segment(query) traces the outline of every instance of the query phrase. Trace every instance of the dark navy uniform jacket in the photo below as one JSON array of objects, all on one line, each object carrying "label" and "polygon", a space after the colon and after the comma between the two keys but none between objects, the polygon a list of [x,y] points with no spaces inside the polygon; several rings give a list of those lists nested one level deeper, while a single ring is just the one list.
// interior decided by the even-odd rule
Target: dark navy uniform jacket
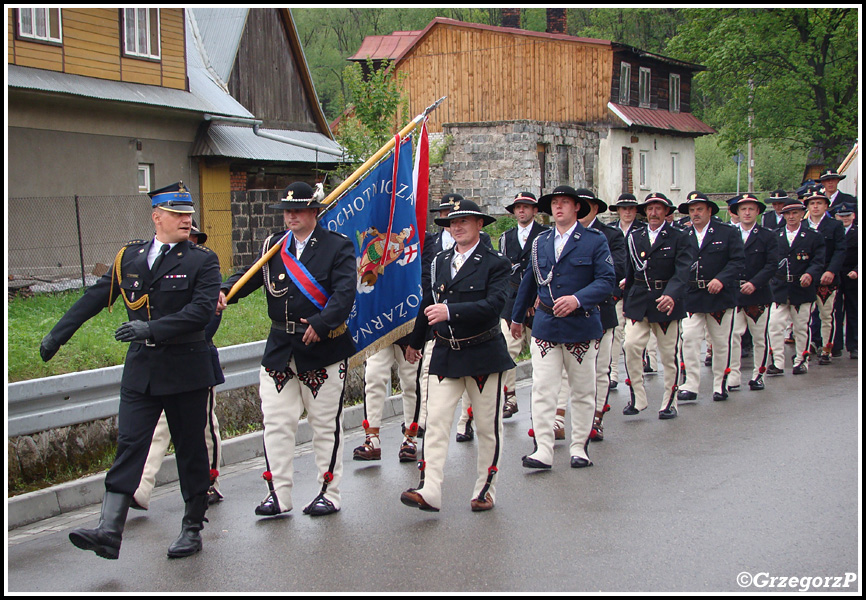
[{"label": "dark navy uniform jacket", "polygon": [[779,215],[773,210],[767,210],[762,216],[762,220],[761,225],[769,229],[773,230],[784,227],[786,223],[783,215]]},{"label": "dark navy uniform jacket", "polygon": [[613,261],[616,279],[613,291],[609,297],[599,304],[599,306],[603,329],[607,330],[616,327],[618,323],[616,311],[616,303],[622,296],[622,291],[619,287],[619,283],[625,276],[627,258],[625,242],[625,238],[620,231],[601,222],[597,218],[590,224],[591,228],[601,231],[606,237]]},{"label": "dark navy uniform jacket", "polygon": [[120,279],[116,277],[114,266],[93,285],[66,313],[51,331],[51,335],[61,344],[66,343],[82,324],[116,301],[122,290],[131,304],[139,301],[145,293],[149,296],[150,316],[146,304],[135,310],[126,305],[129,320],[149,321],[151,337],[147,344],[139,342],[130,343],[120,386],[142,394],[167,395],[206,388],[216,384],[210,344],[203,331],[214,316],[221,280],[218,257],[210,250],[187,241],[177,243],[165,256],[156,273],[152,274],[146,260],[152,242],[137,240],[125,245],[120,262]]},{"label": "dark navy uniform jacket", "polygon": [[[527,308],[538,298],[541,303],[534,316],[532,336],[541,340],[558,343],[573,343],[602,338],[603,330],[598,305],[610,296],[616,283],[614,264],[606,238],[599,230],[585,228],[578,221],[570,238],[565,242],[558,263],[555,257],[554,242],[555,228],[543,232],[534,240],[532,264],[526,272],[519,288],[512,314],[512,322],[520,324],[524,322]],[[551,312],[555,299],[566,295],[575,295],[581,307],[564,317],[555,317]]]},{"label": "dark navy uniform jacket", "polygon": [[[844,225],[839,221],[832,217],[825,215],[820,222],[816,230],[823,235],[825,247],[825,271],[833,273],[835,277],[832,285],[840,283],[839,276],[845,256],[846,243],[845,230]],[[804,221],[804,224],[811,227],[808,222],[808,215]]]},{"label": "dark navy uniform jacket", "polygon": [[[823,236],[802,222],[792,243],[787,242],[786,227],[774,232],[779,243],[780,261],[775,276],[771,282],[774,300],[778,304],[798,305],[815,301],[817,286],[821,276],[825,271],[825,252]],[[800,277],[807,272],[812,276],[812,283],[804,289],[800,284]]]},{"label": "dark navy uniform jacket", "polygon": [[779,254],[779,247],[777,237],[770,229],[755,224],[744,246],[745,260],[745,266],[740,281],[747,281],[753,284],[756,289],[752,294],[747,295],[737,291],[736,298],[736,307],[771,304],[773,297],[770,281],[778,268]]},{"label": "dark navy uniform jacket", "polygon": [[[655,243],[650,245],[648,227],[631,230],[626,241],[628,257],[624,295],[624,313],[627,318],[637,321],[647,320],[652,323],[662,323],[681,319],[685,317],[684,299],[686,291],[689,269],[695,259],[695,253],[688,239],[686,231],[679,229],[668,223],[664,223],[656,238]],[[670,296],[674,301],[674,309],[670,316],[658,310],[656,302],[663,295]]]},{"label": "dark navy uniform jacket", "polygon": [[[431,280],[430,275],[431,264],[435,256],[446,249],[442,247],[442,236],[443,229],[434,234],[426,233],[422,253],[421,261],[422,275],[422,293],[425,293],[430,287]],[[487,247],[493,249],[492,241],[488,233],[481,230],[480,235],[480,242]]]},{"label": "dark navy uniform jacket", "polygon": [[[529,264],[533,239],[548,228],[534,221],[524,246],[521,248],[518,238],[518,227],[512,228],[501,235],[499,241],[499,251],[511,261],[511,271],[509,281],[509,295],[501,314],[502,318],[510,321],[515,298],[520,284]],[[529,325],[532,317],[528,317],[527,324]]]},{"label": "dark navy uniform jacket", "polygon": [[[688,242],[696,256],[695,261],[690,268],[685,299],[685,310],[689,313],[709,313],[718,312],[735,307],[735,296],[738,292],[740,277],[744,268],[744,252],[742,238],[738,228],[712,219],[707,226],[702,246],[698,247],[696,234],[693,226],[687,233]],[[710,294],[705,286],[713,279],[718,279],[725,286],[718,294]]]},{"label": "dark navy uniform jacket", "polygon": [[[352,242],[343,235],[326,229],[317,224],[311,235],[299,260],[330,296],[321,312],[301,291],[288,275],[279,251],[232,297],[229,303],[233,303],[261,287],[265,287],[269,316],[273,323],[269,333],[261,365],[270,370],[284,372],[293,356],[299,373],[320,369],[349,357],[355,353],[355,345],[348,330],[338,333],[339,329],[344,326],[353,306],[356,292],[356,261]],[[303,343],[303,329],[292,332],[287,323],[300,323],[301,318],[307,319],[321,340],[308,346]],[[264,242],[262,255],[283,238],[284,232],[268,237]],[[227,292],[248,269],[242,269],[224,283],[221,288]],[[294,239],[290,246],[290,253],[295,254]]]},{"label": "dark navy uniform jacket", "polygon": [[[435,269],[431,289],[425,291],[411,338],[410,347],[421,350],[431,328],[435,342],[430,360],[429,374],[443,377],[458,378],[468,376],[478,376],[506,371],[516,366],[509,354],[500,326],[500,314],[508,293],[508,282],[511,264],[505,257],[480,242],[453,279],[451,273],[451,264],[456,248],[438,253],[434,259]],[[423,311],[434,303],[447,303],[450,317],[448,321],[429,326]],[[477,343],[470,338],[481,341]]]}]

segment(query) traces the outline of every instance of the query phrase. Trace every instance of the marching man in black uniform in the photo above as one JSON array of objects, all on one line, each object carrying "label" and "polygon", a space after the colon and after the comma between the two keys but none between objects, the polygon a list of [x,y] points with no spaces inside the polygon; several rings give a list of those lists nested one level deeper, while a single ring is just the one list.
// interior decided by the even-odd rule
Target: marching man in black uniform
[{"label": "marching man in black uniform", "polygon": [[201,532],[208,504],[209,464],[204,434],[209,388],[216,383],[205,327],[214,315],[220,284],[219,260],[211,251],[188,241],[194,209],[191,196],[182,182],[151,192],[155,238],[130,242],[117,254],[113,267],[73,305],[43,340],[39,351],[44,361],[49,361],[82,325],[122,295],[130,319],[116,330],[115,339],[130,343],[123,372],[118,420],[118,445],[116,458],[105,479],[106,490],[97,529],[74,529],[69,535],[70,541],[80,549],[91,550],[106,559],[118,559],[127,512],[140,481],[156,423],[164,409],[176,450],[179,479],[185,506],[181,535],[169,548],[168,557],[184,557],[198,552],[202,548]]},{"label": "marching man in black uniform", "polygon": [[431,268],[431,289],[425,292],[406,357],[412,364],[420,358],[428,328],[433,328],[434,344],[430,359],[427,401],[427,420],[422,453],[420,486],[401,493],[401,503],[427,511],[438,512],[442,504],[442,485],[451,427],[460,397],[466,394],[471,402],[478,439],[477,476],[470,504],[472,511],[485,511],[494,508],[496,496],[495,485],[502,449],[503,372],[515,366],[509,355],[499,324],[499,316],[508,294],[509,260],[480,242],[480,229],[496,220],[484,214],[474,202],[458,199],[447,216],[434,219],[437,224],[449,228],[456,244],[449,250],[439,253],[433,260]]},{"label": "marching man in black uniform", "polygon": [[[509,294],[502,312],[502,328],[512,360],[516,360],[523,348],[531,339],[531,324],[534,307],[529,307],[523,336],[517,340],[510,335],[511,315],[517,291],[524,274],[528,267],[533,239],[547,228],[535,221],[535,217],[538,211],[538,203],[535,195],[529,192],[519,192],[513,202],[504,208],[517,218],[518,225],[502,234],[499,240],[499,251],[511,261],[511,272],[509,282]],[[504,418],[509,418],[518,411],[516,396],[516,371],[512,369],[506,372],[504,392],[505,402],[503,413]]]},{"label": "marching man in black uniform", "polygon": [[[313,432],[313,446],[321,491],[303,510],[304,514],[319,516],[335,513],[341,509],[340,485],[342,477],[342,411],[346,380],[347,360],[356,350],[346,324],[354,302],[356,286],[356,263],[352,242],[342,235],[323,228],[317,221],[319,209],[324,208],[311,186],[303,182],[294,182],[284,190],[281,200],[270,208],[283,211],[287,232],[270,236],[264,241],[262,255],[276,243],[282,248],[240,288],[232,303],[264,286],[268,305],[268,314],[272,322],[260,369],[260,394],[262,402],[266,471],[263,476],[269,486],[269,495],[255,510],[256,515],[274,516],[292,509],[293,463],[298,422],[305,409]],[[225,294],[248,269],[243,269],[222,284],[218,308],[226,308]]]},{"label": "marching man in black uniform", "polygon": [[689,316],[683,322],[683,354],[686,372],[686,379],[678,393],[678,400],[696,400],[700,385],[700,344],[707,333],[713,349],[712,365],[713,373],[713,400],[720,401],[727,400],[726,380],[729,373],[729,361],[735,299],[744,265],[743,241],[738,229],[719,221],[711,221],[711,216],[716,214],[720,208],[700,192],[691,192],[687,202],[680,205],[678,210],[689,214],[692,226],[687,234],[696,257],[690,271],[684,306]]},{"label": "marching man in black uniform", "polygon": [[802,221],[807,209],[800,201],[791,199],[783,210],[787,227],[774,232],[779,242],[780,258],[779,267],[771,284],[773,292],[774,304],[770,319],[770,338],[773,360],[767,371],[767,375],[783,375],[785,362],[784,349],[785,330],[789,323],[793,323],[793,335],[795,342],[795,354],[793,360],[793,371],[794,375],[806,373],[810,341],[810,331],[809,324],[816,297],[816,286],[825,270],[825,253],[823,237]]},{"label": "marching man in black uniform", "polygon": [[[450,250],[455,242],[450,230],[447,220],[442,220],[441,229],[435,234],[426,236],[422,252],[422,293],[426,293],[430,289],[431,283],[430,279],[431,265],[435,256],[440,252]],[[462,400],[461,415],[458,424],[456,438],[457,442],[467,442],[474,439],[474,431],[472,425],[471,407],[468,399],[465,394]],[[426,395],[428,388],[427,381],[429,373],[430,357],[433,346],[433,338],[428,336],[428,340],[423,351],[423,359],[421,363],[422,374],[420,379],[422,401],[420,423],[426,422]],[[444,195],[438,207],[430,208],[431,212],[438,213],[440,218],[445,218],[454,204],[465,200],[460,194],[451,193]],[[480,242],[489,248],[493,249],[491,238],[483,229],[480,234]]]},{"label": "marching man in black uniform", "polygon": [[833,211],[836,219],[841,221],[845,227],[846,251],[840,274],[841,281],[836,301],[835,314],[837,328],[833,349],[833,356],[841,357],[844,344],[851,359],[858,359],[858,322],[859,310],[857,285],[859,266],[858,243],[858,228],[855,220],[856,211],[854,205],[843,203],[838,205]]},{"label": "marching man in black uniform", "polygon": [[825,195],[830,203],[830,208],[835,209],[841,204],[848,204],[852,206],[856,209],[857,201],[856,197],[838,190],[839,182],[848,176],[842,175],[831,168],[827,168],[817,180],[817,183],[823,186]]},{"label": "marching man in black uniform", "polygon": [[[622,193],[615,204],[611,205],[609,210],[618,214],[618,219],[611,223],[612,227],[623,235],[623,239],[627,240],[629,233],[634,229],[646,228],[646,223],[637,218],[639,204],[635,196],[630,193]],[[619,381],[619,362],[623,352],[625,320],[623,313],[623,298],[620,294],[616,303],[616,311],[618,323],[614,331],[614,339],[611,360],[610,389],[616,389]],[[623,281],[619,281],[617,285],[618,290],[622,290]]]},{"label": "marching man in black uniform", "polygon": [[[532,420],[534,451],[522,459],[523,467],[535,469],[551,469],[553,460],[554,426],[558,396],[563,385],[569,385],[571,393],[571,468],[592,466],[587,451],[596,403],[596,358],[603,331],[598,305],[610,297],[616,283],[614,264],[605,236],[600,230],[586,228],[577,221],[590,212],[590,202],[597,200],[590,190],[560,186],[539,199],[539,210],[552,215],[555,226],[537,237],[532,246],[531,266],[520,285],[512,314],[511,334],[516,338],[521,336],[527,309],[538,299],[538,307],[534,317],[531,350],[533,371]],[[567,372],[567,382],[563,380],[563,369]]]},{"label": "marching man in black uniform", "polygon": [[821,345],[820,351],[819,364],[830,364],[836,325],[833,310],[845,254],[846,243],[844,225],[827,213],[829,206],[829,199],[824,191],[812,190],[805,199],[807,214],[806,224],[823,236],[825,247],[825,271],[821,275],[816,290],[816,306],[811,324],[811,334],[814,341]]},{"label": "marching man in black uniform", "polygon": [[764,213],[761,220],[761,224],[766,228],[772,230],[776,230],[785,226],[785,220],[781,212],[789,198],[784,190],[779,189],[772,192],[768,200],[774,210],[765,212]]},{"label": "marching man in black uniform", "polygon": [[623,415],[637,415],[648,406],[642,357],[652,334],[657,340],[659,358],[664,370],[664,392],[658,419],[672,419],[678,416],[676,393],[680,370],[681,321],[685,315],[683,300],[685,296],[689,269],[696,256],[689,243],[687,233],[667,222],[666,216],[674,213],[674,206],[668,198],[660,193],[650,193],[639,207],[639,211],[647,217],[647,227],[633,230],[627,238],[628,259],[624,285],[624,314],[626,320],[624,342],[625,366],[632,399],[623,411]]},{"label": "marching man in black uniform", "polygon": [[748,193],[734,199],[729,205],[731,213],[739,216],[739,227],[744,244],[745,266],[737,295],[730,357],[731,369],[728,381],[728,389],[739,389],[741,381],[741,338],[747,329],[752,335],[754,364],[752,376],[748,383],[750,390],[764,390],[763,376],[768,361],[769,347],[769,318],[773,297],[770,282],[778,267],[779,253],[777,237],[772,231],[757,224],[758,217],[767,207],[753,195]]}]

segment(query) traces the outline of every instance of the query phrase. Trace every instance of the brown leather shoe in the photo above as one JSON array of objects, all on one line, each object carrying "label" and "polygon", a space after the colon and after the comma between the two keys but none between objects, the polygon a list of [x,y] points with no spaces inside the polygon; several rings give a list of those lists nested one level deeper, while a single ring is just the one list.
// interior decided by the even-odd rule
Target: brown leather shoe
[{"label": "brown leather shoe", "polygon": [[[353,459],[363,461],[381,460],[381,448],[375,448],[371,440],[371,436],[368,435],[364,443],[360,446],[354,449],[353,454]],[[374,437],[378,439],[378,435]]]},{"label": "brown leather shoe", "polygon": [[472,512],[478,512],[491,510],[494,506],[494,503],[489,493],[488,492],[485,496],[484,500],[474,499],[470,502]]},{"label": "brown leather shoe", "polygon": [[418,508],[421,510],[431,512],[439,512],[439,509],[430,506],[418,492],[412,488],[401,493],[400,499],[403,504],[410,507]]},{"label": "brown leather shoe", "polygon": [[565,440],[565,432],[564,425],[556,422],[554,424],[554,434],[555,440]]},{"label": "brown leather shoe", "polygon": [[417,444],[410,438],[406,436],[399,452],[399,462],[413,462],[417,460]]},{"label": "brown leather shoe", "polygon": [[516,401],[515,394],[511,392],[506,392],[506,397],[503,408],[503,418],[510,418],[519,411],[519,409]]}]

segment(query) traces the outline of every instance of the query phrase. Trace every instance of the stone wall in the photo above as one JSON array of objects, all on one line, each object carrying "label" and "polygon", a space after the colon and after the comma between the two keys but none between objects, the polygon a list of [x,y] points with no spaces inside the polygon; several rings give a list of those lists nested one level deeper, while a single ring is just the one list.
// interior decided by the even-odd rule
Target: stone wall
[{"label": "stone wall", "polygon": [[[565,124],[530,121],[444,124],[443,130],[449,142],[442,167],[440,192],[445,193],[458,193],[477,203],[491,215],[498,216],[506,214],[504,208],[519,191],[530,191],[539,196],[550,192],[560,184],[593,189],[598,161],[599,132],[573,124]],[[433,195],[433,181],[431,175],[431,201],[442,197]]]}]

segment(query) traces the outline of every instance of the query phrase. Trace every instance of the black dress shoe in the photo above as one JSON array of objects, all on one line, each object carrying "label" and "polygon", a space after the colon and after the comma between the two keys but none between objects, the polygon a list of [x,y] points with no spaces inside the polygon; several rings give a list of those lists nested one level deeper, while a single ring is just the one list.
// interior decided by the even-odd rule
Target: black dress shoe
[{"label": "black dress shoe", "polygon": [[821,365],[826,365],[831,364],[831,359],[830,354],[826,353],[821,353],[819,359],[818,364]]},{"label": "black dress shoe", "polygon": [[750,390],[755,391],[764,390],[766,385],[762,382],[764,381],[754,380],[750,380],[749,382],[749,386]]},{"label": "black dress shoe", "polygon": [[841,358],[842,356],[842,351],[840,350],[833,350],[831,353],[831,357],[836,358]]},{"label": "black dress shoe", "polygon": [[552,465],[549,465],[527,456],[522,456],[522,466],[527,468],[540,469],[551,469]]},{"label": "black dress shoe", "polygon": [[780,369],[774,366],[775,365],[771,365],[766,369],[767,375],[772,376],[783,375],[784,373],[783,369]]},{"label": "black dress shoe", "polygon": [[322,495],[319,495],[313,502],[303,509],[303,513],[312,516],[323,516],[335,513],[341,511],[334,504]]},{"label": "black dress shoe", "polygon": [[728,395],[729,394],[725,393],[714,392],[713,396],[713,400],[716,401],[725,401],[728,399]]},{"label": "black dress shoe", "polygon": [[678,416],[677,409],[672,406],[667,409],[659,411],[659,420],[667,420],[675,418]]},{"label": "black dress shoe", "polygon": [[686,390],[679,390],[677,394],[677,399],[680,401],[692,401],[697,400],[697,393]]},{"label": "black dress shoe", "polygon": [[593,465],[592,461],[588,459],[582,457],[572,456],[570,463],[572,468],[582,468],[589,467]]},{"label": "black dress shoe", "polygon": [[623,415],[629,416],[638,415],[641,411],[637,409],[636,408],[633,404],[628,404],[623,410]]},{"label": "black dress shoe", "polygon": [[612,390],[616,389],[618,385],[618,382],[614,380],[610,382],[609,389]]},{"label": "black dress shoe", "polygon": [[278,503],[274,500],[273,496],[268,496],[255,510],[255,514],[261,516],[275,516],[285,512],[289,512],[288,510],[284,511],[280,511]]},{"label": "black dress shoe", "polygon": [[792,371],[794,375],[806,374],[807,372],[807,367],[805,362],[794,367]]},{"label": "black dress shoe", "polygon": [[466,442],[470,441],[474,439],[474,431],[470,420],[466,426],[464,434],[459,432],[456,435],[456,442]]},{"label": "black dress shoe", "polygon": [[148,508],[141,505],[136,501],[134,497],[133,497],[130,504],[130,508],[135,510],[146,511],[148,510]]},{"label": "black dress shoe", "polygon": [[740,389],[740,385],[738,384],[736,385],[727,385],[727,390],[732,391],[737,391]]}]

